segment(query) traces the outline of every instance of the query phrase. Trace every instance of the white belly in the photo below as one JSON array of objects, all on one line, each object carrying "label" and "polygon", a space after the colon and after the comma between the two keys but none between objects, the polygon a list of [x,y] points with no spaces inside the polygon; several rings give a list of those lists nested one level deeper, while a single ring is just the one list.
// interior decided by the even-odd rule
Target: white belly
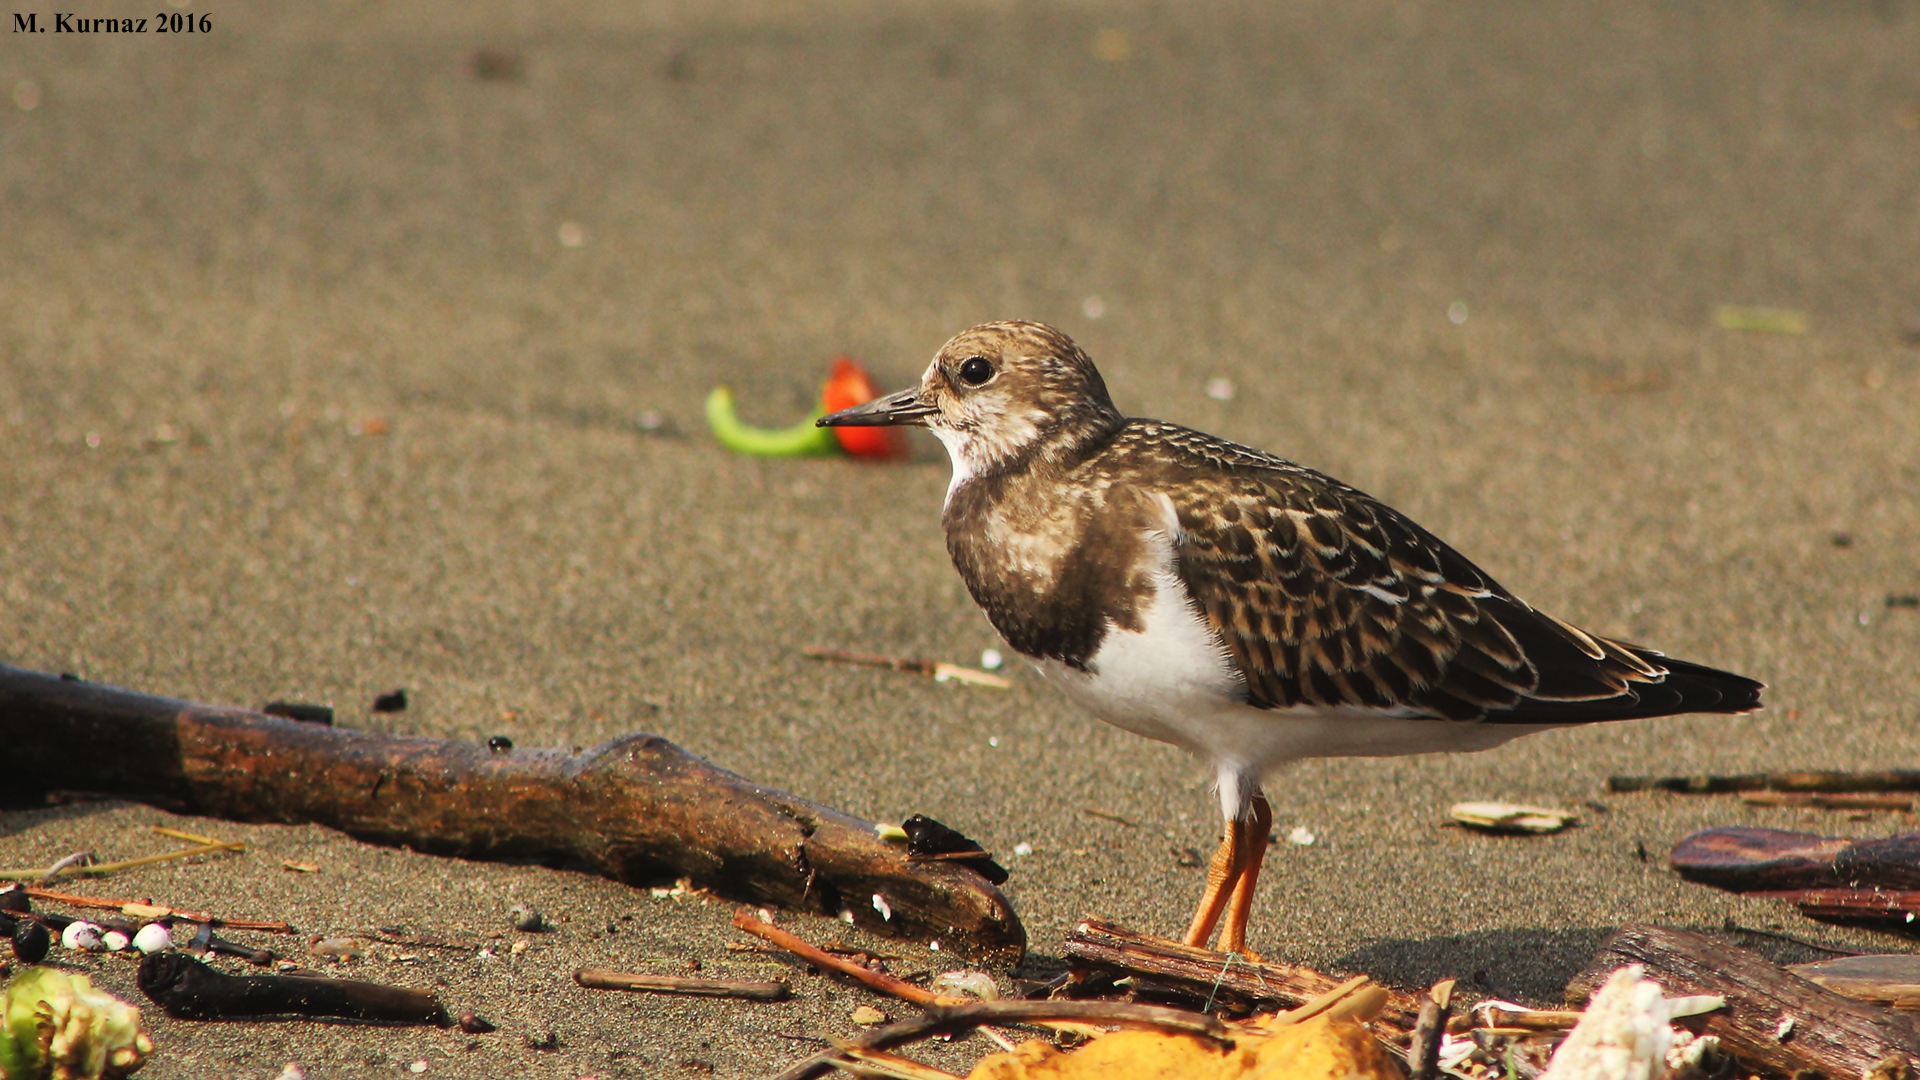
[{"label": "white belly", "polygon": [[1211,762],[1219,773],[1223,811],[1236,817],[1264,774],[1303,758],[1347,756],[1378,757],[1434,752],[1484,750],[1552,726],[1449,721],[1417,717],[1409,711],[1304,706],[1266,710],[1247,704],[1244,686],[1223,645],[1189,599],[1183,583],[1172,573],[1170,558],[1155,575],[1156,591],[1136,633],[1111,624],[1086,672],[1053,660],[1036,661],[1039,671],[1095,716],[1122,729],[1183,748]]}]

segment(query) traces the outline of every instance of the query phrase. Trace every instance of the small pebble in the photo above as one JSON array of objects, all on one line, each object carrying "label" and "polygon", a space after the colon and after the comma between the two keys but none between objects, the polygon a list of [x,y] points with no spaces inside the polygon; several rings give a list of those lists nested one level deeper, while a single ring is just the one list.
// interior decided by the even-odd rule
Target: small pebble
[{"label": "small pebble", "polygon": [[473,1012],[468,1011],[461,1014],[458,1021],[458,1025],[461,1031],[468,1034],[483,1034],[492,1032],[496,1030],[496,1026]]},{"label": "small pebble", "polygon": [[1287,838],[1290,843],[1301,846],[1309,846],[1315,843],[1318,838],[1304,826],[1296,827],[1289,833]]},{"label": "small pebble", "polygon": [[61,944],[65,949],[80,951],[101,951],[105,948],[100,938],[101,928],[88,922],[77,920],[69,925],[62,931]]},{"label": "small pebble", "polygon": [[509,912],[512,925],[517,930],[530,933],[542,930],[545,924],[542,914],[535,908],[530,905],[521,904],[513,907]]},{"label": "small pebble", "polygon": [[409,1071],[415,1074],[423,1074],[428,1070],[429,1064],[425,1059],[415,1061],[409,1065]]},{"label": "small pebble", "polygon": [[512,739],[503,735],[494,735],[488,739],[487,744],[492,751],[497,753],[511,751],[514,746]]},{"label": "small pebble", "polygon": [[302,1067],[296,1062],[288,1061],[274,1080],[306,1080],[307,1075]]},{"label": "small pebble", "polygon": [[981,668],[990,671],[997,671],[1004,665],[1004,657],[998,649],[988,648],[982,651],[980,659]]},{"label": "small pebble", "polygon": [[1025,856],[1033,854],[1034,849],[1030,843],[1022,841],[1016,844],[1013,849],[1013,854],[1017,856]]},{"label": "small pebble", "polygon": [[20,886],[14,885],[0,892],[0,911],[23,913],[31,911],[31,903],[29,895]]},{"label": "small pebble", "polygon": [[11,946],[14,956],[23,963],[33,964],[43,960],[51,948],[52,937],[44,924],[31,920],[21,920],[16,927],[12,939]]},{"label": "small pebble", "polygon": [[871,1027],[885,1022],[888,1018],[884,1012],[870,1005],[863,1004],[853,1009],[851,1015],[852,1022],[862,1026]]},{"label": "small pebble", "polygon": [[107,951],[114,952],[124,951],[130,943],[130,938],[124,932],[109,928],[100,935],[101,943]]},{"label": "small pebble", "polygon": [[514,942],[509,951],[511,954],[518,955],[527,952],[529,948],[529,942],[522,940]]},{"label": "small pebble", "polygon": [[1212,399],[1223,402],[1232,400],[1236,393],[1236,388],[1232,380],[1222,377],[1216,377],[1209,380],[1206,385],[1206,393]]}]

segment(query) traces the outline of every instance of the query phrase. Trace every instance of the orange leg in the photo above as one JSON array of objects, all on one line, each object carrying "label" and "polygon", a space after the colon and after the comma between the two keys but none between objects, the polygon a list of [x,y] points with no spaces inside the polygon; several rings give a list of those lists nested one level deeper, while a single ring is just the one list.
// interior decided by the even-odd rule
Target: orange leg
[{"label": "orange leg", "polygon": [[1242,954],[1257,962],[1259,957],[1246,948],[1246,931],[1256,886],[1266,851],[1273,821],[1271,807],[1263,793],[1255,792],[1251,801],[1252,821],[1245,824],[1246,834],[1243,866],[1235,881],[1226,911],[1225,922],[1221,930],[1220,951]]},{"label": "orange leg", "polygon": [[1207,885],[1193,920],[1184,938],[1184,944],[1205,949],[1227,905],[1242,868],[1247,824],[1236,818],[1227,821],[1223,838],[1209,865]]}]

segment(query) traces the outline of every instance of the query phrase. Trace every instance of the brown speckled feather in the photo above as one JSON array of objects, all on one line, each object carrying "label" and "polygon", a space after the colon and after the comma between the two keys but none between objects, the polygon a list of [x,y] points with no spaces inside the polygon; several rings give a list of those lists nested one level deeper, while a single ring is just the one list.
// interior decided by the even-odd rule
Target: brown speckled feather
[{"label": "brown speckled feather", "polygon": [[1451,548],[1400,514],[1351,487],[1302,466],[1186,428],[1149,421],[1129,421],[1089,466],[1172,480],[1162,488],[1174,502],[1181,532],[1176,549],[1179,575],[1245,679],[1249,703],[1264,708],[1310,706],[1377,708],[1452,720],[1551,723],[1623,718],[1668,712],[1752,707],[1760,685],[1732,675],[1726,685],[1692,676],[1671,681],[1672,662],[1654,652],[1592,635],[1530,608]]}]

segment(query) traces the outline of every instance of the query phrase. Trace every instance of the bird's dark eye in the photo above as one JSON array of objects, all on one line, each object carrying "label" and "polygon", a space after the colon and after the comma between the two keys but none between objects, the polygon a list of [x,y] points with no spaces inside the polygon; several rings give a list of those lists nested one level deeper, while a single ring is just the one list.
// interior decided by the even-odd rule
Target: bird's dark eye
[{"label": "bird's dark eye", "polygon": [[973,356],[963,361],[958,370],[960,378],[970,386],[981,386],[993,377],[994,371],[991,362],[980,356]]}]

